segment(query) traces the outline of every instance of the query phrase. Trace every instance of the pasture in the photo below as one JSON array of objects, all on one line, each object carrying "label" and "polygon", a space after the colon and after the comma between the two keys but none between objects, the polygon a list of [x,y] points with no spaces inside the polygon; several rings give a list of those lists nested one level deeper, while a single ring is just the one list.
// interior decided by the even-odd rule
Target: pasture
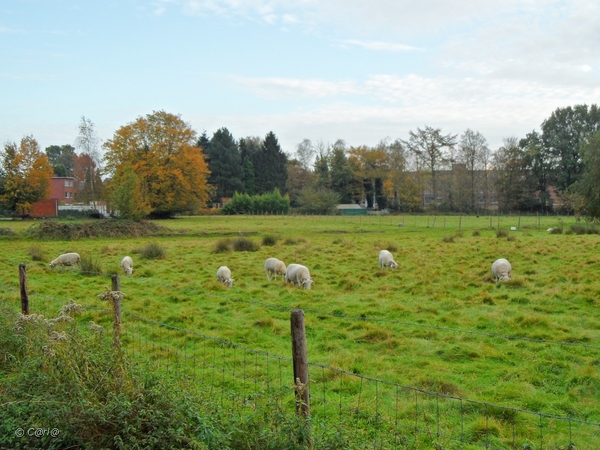
[{"label": "pasture", "polygon": [[[216,216],[182,218],[157,223],[173,231],[164,236],[126,239],[35,240],[19,235],[30,223],[1,222],[0,227],[14,229],[16,237],[3,232],[0,262],[0,284],[4,287],[3,300],[18,303],[18,263],[26,263],[32,312],[53,312],[70,299],[91,307],[107,308],[97,296],[110,285],[109,273],[120,273],[124,311],[180,329],[189,330],[274,355],[290,356],[289,310],[305,310],[309,362],[329,368],[462,399],[600,423],[600,327],[599,300],[600,234],[549,234],[546,228],[561,226],[567,231],[574,218],[541,217],[343,216]],[[279,280],[268,282],[262,265],[268,256],[308,266],[315,283],[311,290],[303,290]],[[160,359],[162,348],[185,349],[187,356],[197,351],[194,338],[174,339],[165,328],[136,329],[151,346],[141,346],[149,358]],[[48,262],[63,252],[77,252],[95,261],[99,273],[83,274],[77,269],[49,269]],[[490,269],[493,260],[506,257],[513,266],[511,281],[495,284]],[[390,249],[400,268],[380,270],[377,259],[380,249]],[[221,264],[229,267],[235,280],[230,290],[216,279],[216,271]],[[156,244],[164,250],[164,259],[143,258],[141,251],[147,244]],[[125,254],[134,257],[134,275],[126,277],[118,265]],[[256,243],[253,251],[226,250],[240,237]],[[504,443],[510,431],[497,416],[493,437]],[[316,370],[310,375],[316,386],[332,380]],[[600,439],[597,426],[586,439],[592,439]],[[102,322],[92,309],[87,316]],[[124,318],[125,337],[128,325]]]}]

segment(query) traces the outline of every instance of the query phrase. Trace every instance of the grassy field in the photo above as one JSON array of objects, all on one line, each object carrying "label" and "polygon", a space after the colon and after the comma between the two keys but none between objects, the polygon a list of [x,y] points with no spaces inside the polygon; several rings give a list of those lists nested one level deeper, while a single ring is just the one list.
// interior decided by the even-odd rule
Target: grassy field
[{"label": "grassy field", "polygon": [[[120,259],[127,254],[134,258],[134,275],[121,277],[121,290],[127,295],[122,310],[155,321],[284,357],[291,355],[289,311],[297,308],[305,310],[309,362],[354,374],[453,397],[591,422],[600,422],[600,329],[599,298],[600,234],[550,234],[545,229],[562,226],[566,232],[576,220],[551,216],[496,217],[412,216],[323,217],[319,216],[217,216],[184,218],[158,223],[174,231],[168,236],[129,239],[31,240],[20,235],[32,222],[0,222],[3,254],[0,258],[0,282],[4,287],[3,300],[18,303],[18,264],[26,262],[32,312],[53,311],[70,299],[92,307],[107,307],[97,296],[111,284],[107,274],[118,272]],[[267,281],[263,268],[265,258],[272,257],[308,266],[316,285],[309,291],[278,281]],[[150,357],[160,358],[159,346],[185,350],[187,356],[200,351],[189,335],[174,339],[167,328],[139,329]],[[71,268],[50,270],[47,263],[61,253],[74,251],[94,261],[103,275],[83,274]],[[489,267],[500,256],[512,262],[512,281],[495,284]],[[379,269],[377,259],[378,251],[387,247],[400,265],[396,271]],[[216,271],[220,265],[228,265],[235,281],[230,290],[216,280]],[[255,251],[219,251],[243,237],[256,243]],[[495,417],[493,438],[506,443],[510,430],[501,417]],[[156,243],[166,253],[162,259],[143,258],[143,247]],[[316,388],[335,377],[313,369],[311,376]],[[578,448],[594,448],[590,440],[600,439],[597,427]],[[477,424],[468,424],[471,441],[477,442]],[[264,245],[265,237],[275,238],[275,245]],[[340,396],[339,390],[330,389],[332,396]]]}]

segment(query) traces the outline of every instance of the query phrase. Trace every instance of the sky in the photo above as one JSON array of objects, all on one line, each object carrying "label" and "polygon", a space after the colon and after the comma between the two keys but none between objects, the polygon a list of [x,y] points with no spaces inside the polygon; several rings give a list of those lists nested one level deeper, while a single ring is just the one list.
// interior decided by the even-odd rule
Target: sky
[{"label": "sky", "polygon": [[459,136],[468,129],[482,133],[493,152],[509,137],[522,137],[539,127],[556,109],[579,104],[600,104],[600,2],[593,0],[171,0],[2,0],[0,7],[0,138],[2,145],[32,135],[43,149],[51,145],[75,144],[81,117],[91,120],[101,141],[110,140],[119,128],[160,109],[179,116],[199,134],[206,132],[209,138],[220,128],[226,127],[236,139],[275,133],[283,151],[291,155],[302,140],[331,144],[342,138],[348,146],[375,146],[383,140],[409,139],[409,132],[428,126]]}]

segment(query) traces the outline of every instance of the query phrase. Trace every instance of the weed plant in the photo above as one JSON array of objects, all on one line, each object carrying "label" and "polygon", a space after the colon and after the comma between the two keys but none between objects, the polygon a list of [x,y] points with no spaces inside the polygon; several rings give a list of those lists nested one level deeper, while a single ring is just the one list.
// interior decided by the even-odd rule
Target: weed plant
[{"label": "weed plant", "polygon": [[158,259],[166,259],[167,255],[166,249],[163,245],[156,243],[151,243],[142,247],[139,251],[141,258],[157,260]]},{"label": "weed plant", "polygon": [[215,244],[214,253],[223,253],[232,251],[232,245],[231,240],[227,239],[218,239]]},{"label": "weed plant", "polygon": [[262,245],[267,246],[273,246],[277,244],[278,238],[275,236],[271,235],[267,235],[263,237],[262,241]]},{"label": "weed plant", "polygon": [[44,255],[42,248],[38,246],[32,246],[28,248],[28,253],[31,258],[32,261],[44,261],[45,258]]},{"label": "weed plant", "polygon": [[85,275],[101,275],[103,272],[103,268],[98,256],[87,253],[83,253],[79,256],[81,257],[80,266],[81,273]]}]

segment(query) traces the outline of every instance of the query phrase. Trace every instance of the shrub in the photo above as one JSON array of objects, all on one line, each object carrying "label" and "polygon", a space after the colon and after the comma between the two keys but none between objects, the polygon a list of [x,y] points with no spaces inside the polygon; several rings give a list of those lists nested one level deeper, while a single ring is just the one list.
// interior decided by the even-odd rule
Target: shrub
[{"label": "shrub", "polygon": [[454,243],[455,241],[455,237],[453,236],[444,236],[442,239],[443,242],[448,243]]},{"label": "shrub", "polygon": [[215,253],[223,253],[228,252],[232,250],[232,245],[230,240],[228,239],[219,239],[215,244],[214,254]]},{"label": "shrub", "polygon": [[571,230],[573,234],[581,235],[586,234],[597,234],[599,233],[598,229],[595,225],[589,224],[573,224],[575,225],[571,225],[570,230]]},{"label": "shrub", "polygon": [[44,257],[42,249],[36,246],[32,246],[28,248],[28,253],[33,261],[43,261]]},{"label": "shrub", "polygon": [[504,238],[508,236],[509,235],[508,230],[499,228],[496,230],[496,234],[497,238]]},{"label": "shrub", "polygon": [[233,249],[236,251],[258,251],[261,246],[250,239],[241,237],[243,238],[238,238],[233,241]]},{"label": "shrub", "polygon": [[472,234],[473,237],[479,237],[481,234],[479,230],[474,230]]},{"label": "shrub", "polygon": [[274,246],[277,242],[277,237],[270,235],[266,235],[268,236],[264,236],[262,240],[262,245],[269,246]]},{"label": "shrub", "polygon": [[152,244],[148,244],[140,249],[140,257],[147,259],[166,259],[166,251],[163,246],[155,243],[150,243]]},{"label": "shrub", "polygon": [[93,256],[89,254],[82,254],[81,256],[80,269],[82,274],[91,275],[99,275],[103,273],[102,267],[99,261],[97,256]]}]

